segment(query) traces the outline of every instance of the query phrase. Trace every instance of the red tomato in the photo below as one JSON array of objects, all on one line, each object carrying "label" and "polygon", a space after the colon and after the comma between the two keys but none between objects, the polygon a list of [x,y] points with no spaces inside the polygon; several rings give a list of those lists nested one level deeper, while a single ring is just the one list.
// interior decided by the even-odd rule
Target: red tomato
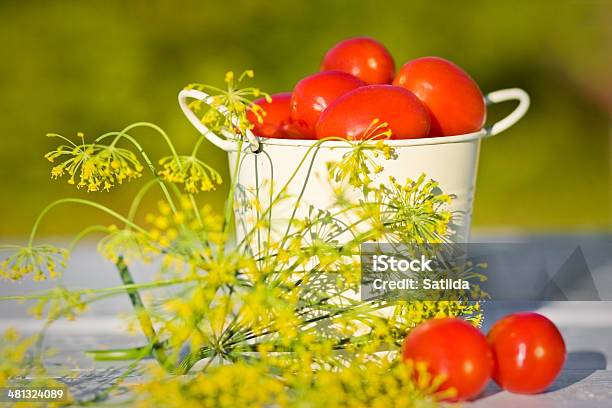
[{"label": "red tomato", "polygon": [[440,392],[451,388],[456,389],[456,396],[451,400],[456,401],[472,399],[483,391],[491,375],[493,368],[493,357],[485,336],[476,328],[462,319],[454,318],[441,318],[427,321],[410,332],[404,342],[403,349],[403,361],[410,360],[417,362],[425,362],[430,373],[436,376],[445,376],[446,380],[441,385]]},{"label": "red tomato", "polygon": [[401,86],[413,92],[427,107],[431,116],[431,122],[430,137],[466,134],[480,130],[484,124],[486,117],[486,109],[483,96],[476,82],[460,68],[451,62],[437,57],[425,57],[413,60],[403,65],[393,83],[393,85]]},{"label": "red tomato", "polygon": [[321,113],[336,99],[342,95],[358,87],[365,85],[363,81],[349,74],[339,71],[328,71],[315,74],[302,79],[296,86],[293,92],[291,103],[291,117],[294,123],[302,134],[307,138],[315,138],[315,127]]},{"label": "red tomato", "polygon": [[369,85],[354,90],[337,99],[321,116],[317,125],[317,138],[336,136],[354,140],[372,136],[365,131],[371,128],[373,120],[379,119],[381,123],[387,123],[392,133],[391,138],[398,139],[417,138],[427,136],[429,128],[429,118],[426,110],[423,105],[414,94],[402,88],[389,85]]},{"label": "red tomato", "polygon": [[566,350],[564,341],[557,327],[548,319],[540,314],[529,312],[523,312],[507,316],[495,323],[488,335],[496,363],[492,379],[502,388],[513,393],[532,394],[542,392],[552,384],[560,372],[566,359]]},{"label": "red tomato", "polygon": [[252,102],[262,107],[265,113],[262,115],[260,123],[258,116],[250,110],[247,113],[247,117],[250,123],[254,124],[253,132],[255,135],[267,138],[282,138],[293,139],[302,138],[293,125],[290,116],[290,109],[291,93],[288,92],[271,95],[272,102],[268,102],[265,98],[261,98]]},{"label": "red tomato", "polygon": [[335,70],[344,71],[357,77],[369,84],[390,84],[395,74],[395,65],[392,56],[382,44],[368,37],[359,37],[345,40],[338,43],[328,51],[323,60],[321,66],[321,71]]}]

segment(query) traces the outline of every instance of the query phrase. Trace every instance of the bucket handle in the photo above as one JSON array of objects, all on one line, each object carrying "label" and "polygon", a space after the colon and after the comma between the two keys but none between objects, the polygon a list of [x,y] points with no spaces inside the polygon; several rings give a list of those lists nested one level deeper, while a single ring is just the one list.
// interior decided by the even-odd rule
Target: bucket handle
[{"label": "bucket handle", "polygon": [[524,90],[517,88],[512,88],[510,89],[505,89],[492,92],[486,95],[485,100],[487,105],[497,103],[514,100],[518,100],[519,104],[509,115],[495,123],[491,126],[486,128],[486,133],[483,138],[491,137],[500,133],[511,127],[516,123],[524,116],[528,109],[530,104],[530,99],[528,94]]},{"label": "bucket handle", "polygon": [[[519,102],[518,106],[507,116],[489,127],[485,128],[485,134],[483,138],[491,137],[505,131],[516,123],[524,116],[528,109],[530,104],[530,99],[528,94],[524,90],[517,88],[512,88],[495,91],[486,95],[485,100],[487,105],[508,101],[515,100]],[[178,97],[179,104],[183,112],[191,124],[214,145],[228,152],[236,151],[238,145],[231,138],[230,134],[224,134],[225,139],[218,136],[207,127],[200,120],[189,107],[188,98],[199,100],[209,105],[212,103],[212,97],[202,91],[193,89],[187,89],[180,91]],[[261,145],[259,139],[247,128],[246,135],[252,152],[259,152]],[[227,115],[228,111],[224,106],[219,106],[215,108],[222,114]],[[234,126],[238,124],[233,121]]]},{"label": "bucket handle", "polygon": [[[210,106],[213,100],[213,97],[199,90],[193,89],[186,89],[179,92],[178,98],[179,104],[183,112],[191,124],[205,137],[214,145],[228,152],[237,151],[237,144],[233,141],[229,132],[224,133],[225,139],[218,136],[202,123],[201,121],[189,107],[188,98],[199,100]],[[252,152],[258,152],[260,148],[260,143],[258,138],[253,134],[251,130],[247,129],[246,136]],[[215,108],[220,113],[227,116],[229,110],[224,106],[216,106]],[[232,118],[232,124],[238,127],[238,123]]]}]

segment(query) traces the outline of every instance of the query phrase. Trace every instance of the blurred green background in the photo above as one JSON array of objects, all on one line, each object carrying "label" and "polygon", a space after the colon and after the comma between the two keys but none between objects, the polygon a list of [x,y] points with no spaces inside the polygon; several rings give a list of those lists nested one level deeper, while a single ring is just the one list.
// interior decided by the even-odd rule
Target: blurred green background
[{"label": "blurred green background", "polygon": [[[257,85],[270,92],[290,90],[299,79],[317,70],[324,52],[337,41],[352,36],[370,35],[387,45],[399,66],[408,59],[433,54],[453,60],[470,73],[485,92],[510,87],[523,87],[532,96],[532,106],[526,117],[509,131],[482,144],[474,223],[479,228],[516,228],[532,230],[608,230],[612,228],[611,168],[611,74],[612,5],[608,1],[500,2],[415,2],[403,0],[382,2],[316,1],[66,1],[5,1],[0,1],[0,189],[0,236],[25,234],[45,203],[65,195],[95,198],[123,211],[142,180],[107,193],[76,191],[64,181],[50,181],[50,165],[42,156],[55,144],[44,136],[47,131],[73,136],[80,130],[91,138],[106,131],[117,130],[134,121],[153,121],[168,131],[180,149],[187,152],[198,135],[182,116],[175,99],[178,92],[187,82],[221,83],[226,70],[255,69]],[[41,230],[49,235],[73,232],[90,223],[105,220],[104,216],[87,209],[67,207],[54,211],[53,222],[47,222]],[[154,159],[166,154],[160,138],[148,130],[136,133]],[[227,174],[225,156],[211,145],[201,151],[202,158]],[[488,117],[493,121],[508,113],[512,105],[492,108]],[[220,208],[223,190],[204,196]]]}]

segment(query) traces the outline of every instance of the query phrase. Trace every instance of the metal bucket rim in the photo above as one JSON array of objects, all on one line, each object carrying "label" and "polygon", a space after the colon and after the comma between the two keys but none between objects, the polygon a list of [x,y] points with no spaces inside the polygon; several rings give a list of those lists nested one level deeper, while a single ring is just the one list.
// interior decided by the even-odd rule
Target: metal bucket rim
[{"label": "metal bucket rim", "polygon": [[[405,139],[391,139],[385,140],[386,144],[392,147],[404,147],[430,145],[436,145],[471,142],[482,138],[488,134],[484,128],[479,131],[461,135],[423,138]],[[315,139],[294,139],[264,138],[260,137],[259,139],[264,148],[267,146],[300,147],[310,147],[319,141]],[[328,148],[351,148],[355,142],[350,140],[344,141],[326,141],[321,143],[321,147]]]}]

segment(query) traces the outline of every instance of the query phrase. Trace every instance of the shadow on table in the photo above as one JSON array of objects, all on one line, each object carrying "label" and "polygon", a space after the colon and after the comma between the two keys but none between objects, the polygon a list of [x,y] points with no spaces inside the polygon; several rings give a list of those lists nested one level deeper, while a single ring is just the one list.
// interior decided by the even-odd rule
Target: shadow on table
[{"label": "shadow on table", "polygon": [[492,380],[490,380],[485,389],[477,398],[477,400],[480,400],[484,398],[492,396],[502,391],[504,391]]},{"label": "shadow on table", "polygon": [[607,360],[605,355],[597,351],[575,351],[569,353],[563,372],[555,382],[546,392],[552,392],[564,389],[578,383],[591,375],[598,370],[605,370],[607,367]]},{"label": "shadow on table", "polygon": [[[575,351],[569,353],[563,371],[559,376],[555,382],[545,393],[557,391],[571,386],[578,383],[591,375],[598,370],[605,370],[607,366],[607,360],[605,355],[597,351]],[[486,388],[478,399],[489,397],[503,391],[494,381],[490,381]]]}]

